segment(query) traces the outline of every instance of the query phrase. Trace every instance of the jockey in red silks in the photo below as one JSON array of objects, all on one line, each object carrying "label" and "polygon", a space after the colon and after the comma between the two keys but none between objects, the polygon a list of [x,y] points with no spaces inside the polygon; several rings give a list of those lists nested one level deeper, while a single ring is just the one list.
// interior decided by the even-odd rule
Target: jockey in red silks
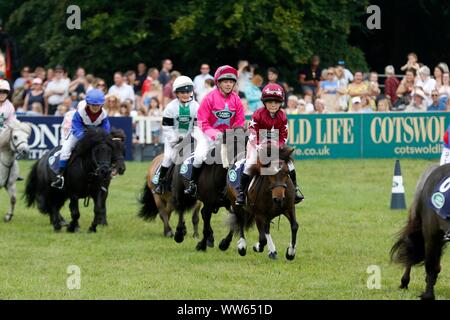
[{"label": "jockey in red silks", "polygon": [[[253,113],[249,128],[250,134],[249,141],[247,145],[247,158],[241,178],[239,193],[236,200],[236,205],[246,205],[246,200],[245,193],[251,180],[250,171],[251,166],[256,163],[258,146],[263,143],[273,143],[277,145],[281,148],[285,146],[288,136],[288,124],[286,115],[284,111],[280,109],[284,101],[284,90],[279,84],[267,84],[262,91],[262,101],[265,108],[260,108]],[[288,164],[291,178],[296,189],[295,199],[295,203],[301,202],[304,198],[297,185],[295,168],[293,163],[290,160]]]},{"label": "jockey in red silks", "polygon": [[245,118],[243,106],[239,97],[233,90],[238,78],[238,74],[236,69],[225,64],[217,69],[214,77],[216,88],[209,93],[202,101],[197,114],[198,125],[202,133],[197,141],[197,145],[194,154],[193,170],[192,175],[185,193],[195,197],[197,189],[197,179],[199,175],[203,161],[206,157],[210,146],[216,141],[220,140],[227,129],[232,129],[238,127],[244,127],[245,123]]}]

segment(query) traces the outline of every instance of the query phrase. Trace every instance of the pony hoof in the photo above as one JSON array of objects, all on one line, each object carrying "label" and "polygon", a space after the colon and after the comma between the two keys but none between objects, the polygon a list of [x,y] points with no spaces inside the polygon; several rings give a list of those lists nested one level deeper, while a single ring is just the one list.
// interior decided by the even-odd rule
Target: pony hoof
[{"label": "pony hoof", "polygon": [[174,236],[173,232],[170,230],[166,232],[165,232],[164,236],[168,238],[170,238]]},{"label": "pony hoof", "polygon": [[240,256],[245,256],[246,254],[246,248],[241,248],[237,250],[239,251],[238,252]]},{"label": "pony hoof", "polygon": [[6,216],[5,214],[4,221],[5,222],[10,222],[12,219],[12,215],[7,214]]},{"label": "pony hoof", "polygon": [[208,247],[213,248],[214,248],[214,240],[207,240],[206,243]]},{"label": "pony hoof", "polygon": [[182,232],[176,232],[174,238],[174,240],[178,243],[182,243],[184,240],[184,236]]},{"label": "pony hoof", "polygon": [[425,292],[420,296],[421,300],[435,300],[435,298],[434,294],[430,294]]},{"label": "pony hoof", "polygon": [[268,256],[269,256],[269,258],[273,260],[277,260],[278,259],[276,250],[275,252],[270,252]]},{"label": "pony hoof", "polygon": [[89,233],[96,233],[97,232],[96,228],[94,228],[90,227],[88,230]]},{"label": "pony hoof", "polygon": [[69,225],[67,228],[67,232],[72,233],[78,233],[80,231],[80,227],[78,226],[73,226]]},{"label": "pony hoof", "polygon": [[54,227],[54,232],[56,233],[60,233],[61,231],[61,227]]},{"label": "pony hoof", "polygon": [[408,285],[401,284],[399,287],[399,289],[406,290],[408,289]]},{"label": "pony hoof", "polygon": [[295,256],[295,251],[294,254],[290,254],[289,249],[291,248],[287,248],[286,253],[286,259],[290,261],[294,260]]},{"label": "pony hoof", "polygon": [[225,240],[227,239],[223,239],[220,243],[219,245],[219,249],[223,251],[225,251],[229,248],[230,244],[231,243]]},{"label": "pony hoof", "polygon": [[196,250],[199,251],[206,251],[207,248],[206,241],[200,241],[196,246]]},{"label": "pony hoof", "polygon": [[258,244],[255,244],[253,247],[253,251],[258,253],[262,253],[264,251],[264,247],[262,247]]}]

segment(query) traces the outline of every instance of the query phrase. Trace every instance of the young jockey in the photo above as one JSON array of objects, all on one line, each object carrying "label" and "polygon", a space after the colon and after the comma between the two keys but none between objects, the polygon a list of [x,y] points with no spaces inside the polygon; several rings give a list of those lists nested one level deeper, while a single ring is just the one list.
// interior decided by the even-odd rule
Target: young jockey
[{"label": "young jockey", "polygon": [[83,138],[86,129],[94,127],[102,127],[108,134],[110,131],[110,125],[106,111],[102,109],[105,100],[104,93],[98,89],[92,89],[87,93],[85,101],[81,101],[78,108],[73,117],[71,131],[68,137],[63,141],[59,164],[59,171],[54,182],[50,185],[61,190],[64,186],[64,171],[66,167],[72,151],[79,140]]},{"label": "young jockey", "polygon": [[[246,205],[246,199],[245,193],[251,180],[250,173],[251,166],[256,163],[257,155],[257,146],[265,137],[266,140],[274,140],[280,148],[286,144],[288,135],[288,126],[286,114],[280,108],[284,101],[284,90],[279,84],[267,84],[262,91],[262,100],[264,107],[257,110],[253,113],[249,128],[251,132],[247,148],[247,158],[240,183],[240,190],[236,200],[236,205]],[[296,178],[296,174],[294,164],[290,161],[288,164],[290,172],[290,176],[296,188],[295,203],[301,202],[304,198],[297,185]]]},{"label": "young jockey", "polygon": [[10,86],[8,81],[4,80],[0,80],[0,130],[11,121],[15,120],[16,118],[15,113],[15,109],[12,103],[7,99],[8,95],[10,92]]},{"label": "young jockey", "polygon": [[237,70],[231,66],[225,65],[218,68],[215,73],[214,80],[217,87],[206,95],[202,101],[198,111],[198,125],[202,133],[199,136],[194,154],[193,170],[191,179],[185,193],[195,197],[197,189],[197,179],[199,175],[203,161],[206,156],[210,146],[215,141],[220,139],[226,130],[238,127],[244,127],[245,123],[245,118],[243,106],[239,97],[233,90],[238,78]]},{"label": "young jockey", "polygon": [[161,165],[158,183],[154,191],[155,193],[160,194],[162,193],[166,174],[169,168],[173,163],[173,159],[176,151],[174,146],[190,132],[195,139],[199,134],[197,124],[197,114],[199,107],[198,103],[193,98],[193,91],[194,85],[192,80],[186,76],[180,76],[173,82],[173,91],[177,98],[171,101],[164,110],[162,123],[163,127],[163,132],[166,139],[164,146],[164,158]]}]

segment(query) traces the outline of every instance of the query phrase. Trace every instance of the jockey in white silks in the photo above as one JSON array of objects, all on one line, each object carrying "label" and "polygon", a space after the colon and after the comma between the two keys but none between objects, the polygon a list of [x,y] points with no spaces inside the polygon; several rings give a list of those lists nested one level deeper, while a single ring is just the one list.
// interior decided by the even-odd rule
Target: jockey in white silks
[{"label": "jockey in white silks", "polygon": [[159,179],[154,192],[158,194],[163,193],[163,189],[166,179],[166,175],[169,168],[174,162],[174,157],[176,154],[175,146],[190,133],[195,140],[199,135],[197,124],[197,114],[199,107],[198,103],[193,98],[193,91],[194,85],[192,80],[186,76],[180,76],[173,82],[173,91],[177,98],[171,101],[165,108],[162,121],[163,131],[166,140],[164,144],[164,157],[160,168]]},{"label": "jockey in white silks", "polygon": [[197,190],[197,181],[201,168],[203,162],[207,155],[209,149],[215,142],[220,140],[227,129],[231,129],[239,127],[244,127],[245,121],[244,109],[241,101],[239,97],[233,90],[236,84],[238,76],[237,70],[229,65],[225,65],[218,68],[215,73],[214,77],[216,88],[204,97],[199,108],[198,115],[198,124],[202,133],[199,137],[197,145],[194,154],[194,158],[192,175],[185,193],[195,197]]},{"label": "jockey in white silks", "polygon": [[59,171],[54,182],[52,182],[51,186],[59,189],[62,189],[64,185],[64,171],[70,158],[71,154],[77,143],[84,136],[86,129],[94,127],[101,127],[105,132],[110,133],[110,125],[106,110],[101,109],[105,100],[104,93],[98,89],[92,89],[87,93],[85,102],[81,100],[78,110],[73,114],[72,125],[70,133],[64,140],[62,146],[59,164]]},{"label": "jockey in white silks", "polygon": [[15,113],[15,109],[13,105],[7,98],[10,92],[10,86],[8,81],[4,80],[0,80],[0,130],[1,130],[10,122],[17,119],[16,118]]}]

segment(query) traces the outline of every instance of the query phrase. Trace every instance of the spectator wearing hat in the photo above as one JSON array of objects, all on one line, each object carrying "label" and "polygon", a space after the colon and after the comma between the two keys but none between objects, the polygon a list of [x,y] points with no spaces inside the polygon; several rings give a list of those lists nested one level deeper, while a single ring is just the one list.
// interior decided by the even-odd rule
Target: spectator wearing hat
[{"label": "spectator wearing hat", "polygon": [[431,95],[432,99],[432,103],[429,107],[428,105],[427,111],[445,111],[446,109],[446,101],[440,99],[440,96],[438,90],[434,89],[436,90],[433,90]]},{"label": "spectator wearing hat", "polygon": [[304,67],[299,73],[299,82],[301,86],[302,90],[305,95],[316,95],[317,90],[319,83],[322,70],[320,66],[320,57],[316,55],[312,57],[310,65]]},{"label": "spectator wearing hat", "polygon": [[354,77],[350,70],[346,68],[346,64],[344,60],[339,60],[337,65],[343,69],[344,76],[348,83],[352,82],[354,79]]},{"label": "spectator wearing hat", "polygon": [[387,77],[385,80],[384,84],[385,96],[390,100],[393,105],[398,100],[397,94],[397,90],[400,84],[400,82],[395,76],[395,71],[394,66],[390,65],[385,68],[385,73]]},{"label": "spectator wearing hat", "polygon": [[115,95],[119,97],[121,103],[125,103],[127,100],[131,101],[131,106],[133,109],[135,102],[135,94],[133,88],[129,85],[124,82],[124,80],[123,73],[119,71],[114,74],[114,85],[110,87],[109,91],[108,89],[108,94],[113,95]]},{"label": "spectator wearing hat", "polygon": [[44,96],[47,100],[47,104],[44,107],[44,115],[53,115],[56,111],[59,104],[63,103],[65,97],[68,97],[69,87],[69,83],[63,78],[64,74],[64,70],[62,66],[59,65],[55,67],[55,73],[54,77],[47,85],[45,91]]},{"label": "spectator wearing hat", "polygon": [[430,75],[430,69],[426,66],[424,66],[419,69],[418,74],[419,76],[415,84],[416,87],[420,87],[425,95],[426,103],[427,106],[431,104],[432,102],[431,96],[431,92],[436,88],[436,80],[431,78]]},{"label": "spectator wearing hat", "polygon": [[24,103],[22,111],[27,112],[25,111],[31,110],[31,107],[34,102],[40,102],[42,106],[46,106],[46,100],[44,96],[44,90],[42,84],[42,80],[39,78],[34,78],[32,82],[32,86],[30,91],[29,91],[25,97]]},{"label": "spectator wearing hat", "polygon": [[407,106],[405,110],[407,112],[422,112],[427,110],[427,98],[424,92],[419,88],[415,88],[413,92],[412,99],[410,105]]}]

